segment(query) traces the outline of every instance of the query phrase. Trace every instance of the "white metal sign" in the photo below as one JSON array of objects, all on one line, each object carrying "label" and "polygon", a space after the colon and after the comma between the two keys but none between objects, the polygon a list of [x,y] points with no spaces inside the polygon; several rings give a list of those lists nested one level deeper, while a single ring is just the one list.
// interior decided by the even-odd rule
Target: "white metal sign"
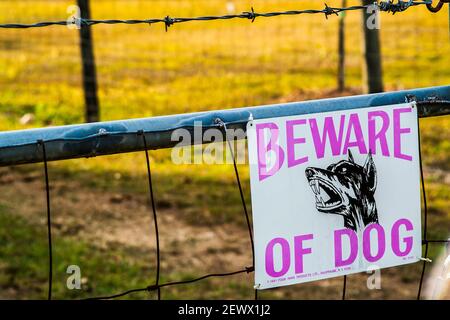
[{"label": "white metal sign", "polygon": [[261,289],[311,281],[360,272],[379,267],[383,268],[417,262],[421,256],[420,175],[418,138],[417,109],[414,104],[395,105],[249,121],[247,127],[255,240],[255,286]]}]

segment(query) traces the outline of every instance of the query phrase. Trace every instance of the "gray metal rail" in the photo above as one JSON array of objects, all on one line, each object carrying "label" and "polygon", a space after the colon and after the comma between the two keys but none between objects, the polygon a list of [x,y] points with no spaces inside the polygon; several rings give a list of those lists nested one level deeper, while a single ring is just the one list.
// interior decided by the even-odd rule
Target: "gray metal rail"
[{"label": "gray metal rail", "polygon": [[[412,100],[418,101],[418,108],[420,117],[426,117],[450,114],[450,86],[435,87],[374,94],[271,105],[224,110],[165,116],[148,118],[94,123],[23,130],[0,132],[0,166],[4,166],[39,162],[43,161],[42,147],[38,142],[45,143],[47,161],[79,158],[139,151],[144,149],[143,140],[139,133],[145,134],[149,149],[171,148],[179,142],[170,138],[175,129],[184,128],[192,132],[195,125],[202,124],[203,130],[218,126],[215,121],[219,117],[231,129],[241,128],[245,130],[250,113],[256,119],[307,114],[319,112],[329,112],[400,103]],[[194,136],[188,144],[196,144],[210,142]]]}]

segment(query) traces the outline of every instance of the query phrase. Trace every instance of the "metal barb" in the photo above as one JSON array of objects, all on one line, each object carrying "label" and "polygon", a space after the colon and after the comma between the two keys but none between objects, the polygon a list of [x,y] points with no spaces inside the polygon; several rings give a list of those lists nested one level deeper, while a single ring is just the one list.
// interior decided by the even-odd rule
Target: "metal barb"
[{"label": "metal barb", "polygon": [[225,124],[223,120],[219,118],[217,118],[214,120],[215,121],[213,122],[221,128],[226,128]]},{"label": "metal barb", "polygon": [[406,103],[417,102],[417,97],[415,95],[411,94],[407,94],[405,97],[405,101]]},{"label": "metal barb", "polygon": [[175,23],[176,22],[175,19],[171,18],[170,16],[166,16],[164,19],[165,27],[165,31],[167,32],[169,27]]},{"label": "metal barb", "polygon": [[330,7],[325,3],[325,9],[323,11],[327,20],[328,20],[328,16],[331,15],[336,14],[334,15],[338,16],[339,10],[338,10],[334,8]]},{"label": "metal barb", "polygon": [[245,15],[250,19],[252,23],[254,22],[257,16],[254,11],[254,9],[255,8],[251,7],[251,11],[249,12],[243,12],[243,15]]}]

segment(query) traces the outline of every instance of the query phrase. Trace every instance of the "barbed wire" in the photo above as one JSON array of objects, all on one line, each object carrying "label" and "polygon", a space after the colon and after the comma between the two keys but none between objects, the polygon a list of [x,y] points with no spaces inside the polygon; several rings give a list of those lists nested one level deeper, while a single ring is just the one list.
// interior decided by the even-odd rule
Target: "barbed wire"
[{"label": "barbed wire", "polygon": [[131,25],[140,24],[149,24],[149,25],[161,23],[165,25],[166,32],[169,27],[175,24],[187,22],[200,21],[228,20],[235,19],[247,19],[254,22],[256,18],[262,17],[266,18],[280,16],[285,16],[307,14],[323,14],[327,20],[329,15],[337,15],[342,12],[361,10],[366,10],[371,7],[375,7],[380,11],[394,14],[398,12],[402,12],[414,6],[426,5],[429,8],[432,4],[432,0],[418,1],[411,0],[395,2],[392,0],[376,2],[372,4],[343,7],[330,7],[325,2],[325,8],[321,9],[310,9],[298,10],[280,11],[261,13],[255,12],[253,6],[250,11],[237,14],[232,14],[216,16],[180,17],[170,17],[169,15],[163,18],[139,19],[120,20],[116,19],[99,20],[95,19],[87,19],[75,17],[71,20],[59,21],[48,21],[29,24],[13,23],[0,24],[0,28],[14,28],[21,29],[46,27],[55,25],[66,26],[75,25],[79,27],[91,26],[101,24],[113,25],[118,24],[127,24]]}]

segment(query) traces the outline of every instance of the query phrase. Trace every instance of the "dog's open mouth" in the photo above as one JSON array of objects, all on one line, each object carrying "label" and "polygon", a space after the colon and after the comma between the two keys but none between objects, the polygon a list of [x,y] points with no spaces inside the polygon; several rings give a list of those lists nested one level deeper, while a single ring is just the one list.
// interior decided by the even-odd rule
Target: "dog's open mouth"
[{"label": "dog's open mouth", "polygon": [[318,210],[326,211],[334,209],[338,207],[342,204],[342,199],[338,192],[333,185],[328,182],[321,179],[314,178],[309,181],[310,186],[313,191],[315,195],[316,201],[316,206]]}]

